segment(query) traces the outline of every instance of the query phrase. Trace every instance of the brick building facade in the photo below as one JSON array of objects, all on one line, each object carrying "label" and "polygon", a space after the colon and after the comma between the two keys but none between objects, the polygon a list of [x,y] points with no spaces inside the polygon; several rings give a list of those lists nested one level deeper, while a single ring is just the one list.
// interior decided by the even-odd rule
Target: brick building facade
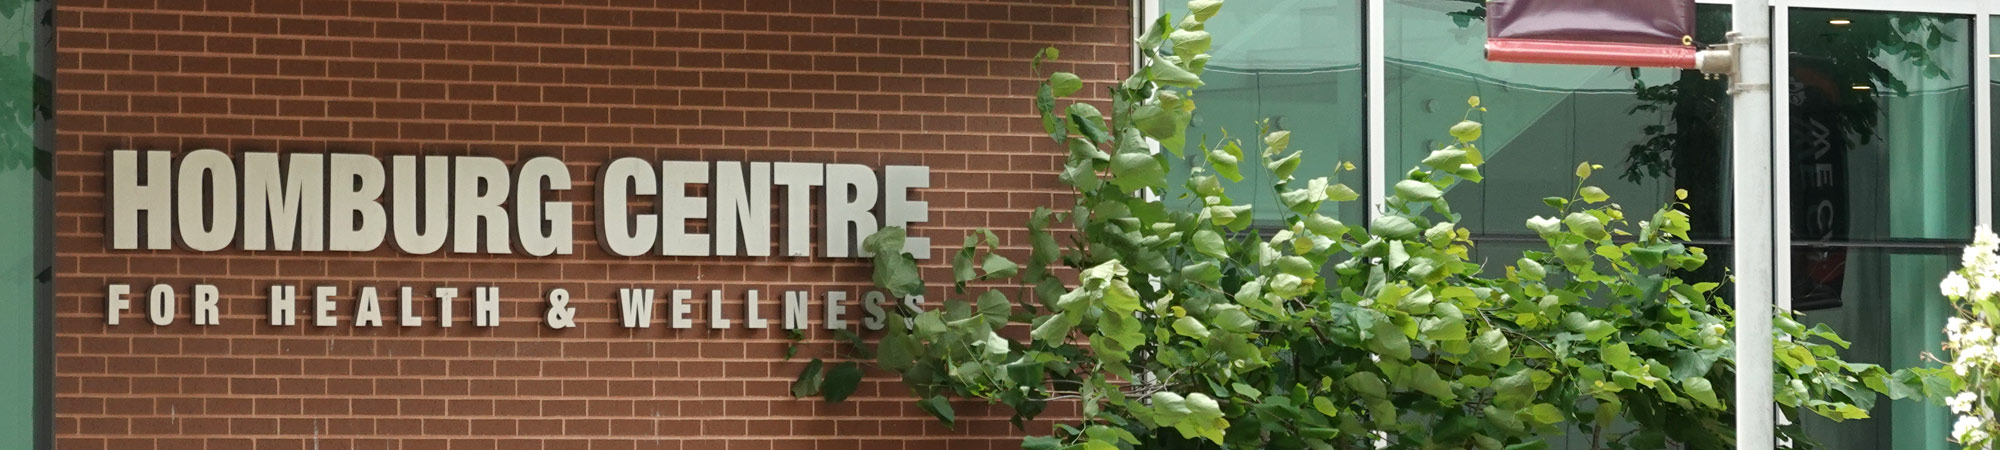
[{"label": "brick building facade", "polygon": [[[754,289],[775,318],[781,290],[844,291],[857,298],[871,284],[866,260],[820,257],[615,257],[596,244],[594,188],[600,165],[614,157],[929,166],[929,221],[913,228],[943,250],[973,227],[1019,228],[1032,208],[1062,201],[1055,174],[1064,153],[1046,140],[1031,105],[1036,83],[1026,60],[1047,45],[1062,50],[1055,70],[1073,70],[1097,87],[1127,68],[1131,11],[1122,1],[612,0],[531,3],[277,0],[62,0],[57,6],[56,304],[56,445],[64,449],[848,449],[1011,448],[1018,445],[1004,412],[962,403],[957,429],[945,429],[916,407],[895,379],[874,371],[854,398],[840,405],[789,396],[790,383],[807,357],[829,355],[831,333],[815,325],[796,359],[785,359],[791,341],[780,327],[707,329],[706,300],[694,302],[693,329],[621,327],[616,306],[619,288],[725,290],[731,312]],[[575,203],[574,255],[406,255],[387,244],[371,252],[113,250],[106,232],[108,154],[122,149],[245,152],[493,156],[511,163],[547,155],[566,161],[576,186],[557,197]],[[404,288],[499,286],[501,325],[475,328],[463,304],[452,328],[439,327],[429,296],[416,301],[428,319],[420,326],[356,327],[352,294],[365,287]],[[147,287],[216,285],[222,315],[217,325],[147,324]],[[338,287],[338,325],[314,326],[308,301],[296,326],[270,326],[265,293],[273,286]],[[546,292],[557,286],[575,293],[577,327],[558,330],[543,325]],[[120,325],[107,325],[106,286],[131,284],[133,304]],[[385,316],[399,315],[397,303],[384,298]],[[1002,237],[1024,246],[1017,230]]]}]

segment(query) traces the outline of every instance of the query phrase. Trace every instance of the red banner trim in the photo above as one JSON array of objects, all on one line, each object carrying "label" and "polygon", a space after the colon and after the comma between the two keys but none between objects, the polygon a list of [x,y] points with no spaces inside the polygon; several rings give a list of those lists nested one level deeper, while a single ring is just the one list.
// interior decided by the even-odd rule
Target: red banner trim
[{"label": "red banner trim", "polygon": [[1491,61],[1525,63],[1585,65],[1631,67],[1661,67],[1691,69],[1696,67],[1696,50],[1693,46],[1564,41],[1492,38],[1485,45],[1487,59]]}]

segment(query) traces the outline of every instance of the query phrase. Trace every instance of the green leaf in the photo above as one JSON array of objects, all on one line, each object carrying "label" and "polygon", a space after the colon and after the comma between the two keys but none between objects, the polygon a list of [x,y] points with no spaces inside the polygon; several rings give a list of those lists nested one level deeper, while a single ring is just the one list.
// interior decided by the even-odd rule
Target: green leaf
[{"label": "green leaf", "polygon": [[1031,337],[1038,341],[1061,343],[1065,341],[1070,331],[1077,323],[1073,316],[1058,314],[1060,315],[1044,316],[1036,318],[1037,322],[1031,332]]},{"label": "green leaf", "polygon": [[1395,240],[1412,240],[1416,238],[1421,230],[1412,222],[1406,218],[1394,215],[1383,215],[1378,217],[1371,223],[1370,231],[1373,235]]},{"label": "green leaf", "polygon": [[942,396],[934,396],[917,401],[920,408],[938,418],[948,428],[955,427],[955,412],[947,399]]},{"label": "green leaf", "polygon": [[1347,226],[1338,220],[1330,217],[1317,214],[1311,214],[1306,216],[1304,224],[1307,229],[1322,236],[1331,238],[1341,236],[1348,230]]},{"label": "green leaf", "polygon": [[1551,239],[1561,233],[1560,227],[1561,221],[1555,218],[1545,218],[1540,216],[1536,216],[1526,220],[1526,227],[1545,239]]},{"label": "green leaf", "polygon": [[1177,87],[1196,88],[1203,85],[1202,79],[1192,73],[1174,64],[1161,60],[1155,60],[1152,64],[1148,65],[1147,69],[1153,81],[1161,85]]},{"label": "green leaf", "polygon": [[1068,139],[1068,147],[1071,160],[1079,161],[1106,162],[1110,161],[1110,155],[1102,150],[1098,145],[1093,143],[1086,139],[1073,137]]},{"label": "green leaf", "polygon": [[1717,396],[1710,381],[1704,378],[1697,378],[1682,379],[1681,384],[1683,393],[1705,406],[1717,409],[1724,408]]},{"label": "green leaf", "polygon": [[1186,396],[1186,404],[1189,415],[1192,418],[1210,419],[1221,418],[1223,415],[1218,402],[1206,394],[1200,393],[1192,393]]},{"label": "green leaf", "polygon": [[1514,374],[1493,380],[1491,387],[1495,393],[1492,404],[1505,408],[1518,408],[1528,404],[1534,399],[1538,390],[1533,381],[1532,375],[1536,370],[1529,369],[1518,371]]},{"label": "green leaf", "polygon": [[1212,230],[1206,229],[1202,229],[1195,232],[1192,238],[1193,248],[1201,254],[1220,259],[1227,258],[1226,249],[1226,245],[1220,234]]},{"label": "green leaf", "polygon": [[1231,386],[1232,390],[1238,395],[1254,400],[1263,396],[1263,392],[1250,385],[1242,383],[1232,383]]},{"label": "green leaf", "polygon": [[823,372],[823,361],[817,358],[809,362],[792,385],[791,392],[794,397],[806,397],[820,393],[822,384],[824,380]]},{"label": "green leaf", "polygon": [[1579,193],[1581,198],[1585,201],[1591,203],[1598,203],[1609,199],[1609,195],[1600,188],[1593,186],[1584,186]]},{"label": "green leaf", "polygon": [[1526,410],[1529,415],[1536,421],[1545,425],[1551,425],[1563,422],[1565,418],[1562,410],[1551,404],[1543,403],[1536,403]]},{"label": "green leaf", "polygon": [[1342,382],[1348,387],[1368,398],[1375,399],[1385,399],[1389,397],[1387,387],[1382,378],[1371,372],[1357,372],[1345,378]]},{"label": "green leaf", "polygon": [[1185,398],[1179,394],[1163,391],[1152,393],[1150,398],[1152,408],[1155,414],[1155,420],[1163,426],[1173,426],[1191,413]]},{"label": "green leaf", "polygon": [[1301,153],[1294,153],[1286,157],[1271,161],[1266,164],[1266,168],[1270,170],[1277,179],[1282,180],[1289,180],[1301,163]]},{"label": "green leaf", "polygon": [[1456,395],[1453,391],[1451,383],[1441,378],[1434,368],[1427,364],[1416,364],[1409,369],[1409,385],[1419,391],[1430,395],[1440,400],[1448,402],[1456,399]]},{"label": "green leaf", "polygon": [[824,397],[828,402],[837,403],[843,401],[857,390],[860,380],[864,374],[857,363],[850,361],[838,365],[826,375],[822,388]]},{"label": "green leaf", "polygon": [[917,316],[915,323],[915,336],[921,341],[928,341],[947,331],[949,327],[944,323],[940,310],[927,310]]},{"label": "green leaf", "polygon": [[1113,157],[1112,166],[1113,184],[1123,191],[1134,191],[1148,187],[1163,187],[1165,173],[1158,161],[1150,155],[1138,153],[1121,153]]},{"label": "green leaf", "polygon": [[1011,342],[996,332],[989,331],[987,337],[981,341],[981,345],[986,353],[993,355],[1007,355],[1011,350]]},{"label": "green leaf", "polygon": [[1351,201],[1359,198],[1359,194],[1351,188],[1343,184],[1336,183],[1329,186],[1327,190],[1327,195],[1330,201],[1340,202]]},{"label": "green leaf", "polygon": [[1425,201],[1436,200],[1442,196],[1442,191],[1430,183],[1416,180],[1404,180],[1397,183],[1394,187],[1395,192],[1398,197],[1408,201]]},{"label": "green leaf", "polygon": [[1023,439],[1022,450],[1060,450],[1064,448],[1062,442],[1058,439],[1052,436],[1030,436]]},{"label": "green leaf", "polygon": [[1051,86],[1044,84],[1039,87],[1035,101],[1035,106],[1042,119],[1045,132],[1056,142],[1063,142],[1067,137],[1069,130],[1066,124],[1066,120],[1061,114],[1057,114],[1054,109],[1055,97]]},{"label": "green leaf", "polygon": [[1630,370],[1636,366],[1638,362],[1634,360],[1634,356],[1625,342],[1616,342],[1605,346],[1600,351],[1600,355],[1606,365],[1623,370]]},{"label": "green leaf", "polygon": [[1404,335],[1403,331],[1394,324],[1387,321],[1375,322],[1369,344],[1369,349],[1386,357],[1391,357],[1399,361],[1408,359],[1412,356],[1408,337]]},{"label": "green leaf", "polygon": [[[913,344],[908,340],[907,335],[901,332],[892,332],[887,334],[878,342],[876,356],[877,363],[882,369],[892,371],[902,371],[908,369],[914,365],[916,356],[913,352]],[[892,316],[889,320],[901,320]]]},{"label": "green leaf", "polygon": [[1104,127],[1104,119],[1101,113],[1091,104],[1079,102],[1072,104],[1066,109],[1071,122],[1075,125],[1077,131],[1092,142],[1101,143],[1110,141],[1112,137]]},{"label": "green leaf", "polygon": [[1473,360],[1493,366],[1501,366],[1507,364],[1511,356],[1511,352],[1508,341],[1499,329],[1487,329],[1472,341],[1471,345]]},{"label": "green leaf", "polygon": [[1018,266],[1010,260],[996,253],[989,252],[981,263],[981,270],[986,274],[981,278],[988,279],[1004,279],[1014,276],[1018,270]]},{"label": "green leaf", "polygon": [[1313,406],[1315,410],[1328,417],[1339,417],[1340,413],[1339,408],[1328,398],[1323,396],[1313,397]]},{"label": "green leaf", "polygon": [[1478,122],[1466,120],[1458,123],[1451,127],[1449,131],[1452,136],[1461,142],[1469,142],[1478,140],[1481,136],[1482,132],[1482,125]]},{"label": "green leaf", "polygon": [[1178,29],[1168,34],[1168,39],[1171,43],[1175,56],[1190,57],[1205,53],[1210,49],[1212,39],[1209,32],[1196,30]]},{"label": "green leaf", "polygon": [[1269,132],[1262,138],[1266,146],[1265,153],[1267,155],[1280,153],[1289,148],[1290,142],[1291,132],[1283,130]]},{"label": "green leaf", "polygon": [[1240,308],[1233,305],[1219,305],[1214,308],[1221,308],[1214,319],[1217,326],[1227,331],[1241,333],[1253,331],[1258,323]]},{"label": "green leaf", "polygon": [[1592,240],[1601,240],[1609,237],[1609,233],[1605,230],[1604,225],[1596,216],[1583,212],[1576,212],[1567,216],[1562,222],[1572,231]]},{"label": "green leaf", "polygon": [[1073,73],[1063,72],[1057,72],[1050,75],[1048,83],[1051,87],[1052,95],[1056,97],[1066,97],[1076,92],[1082,88],[1083,84],[1079,77]]},{"label": "green leaf", "polygon": [[1590,163],[1584,162],[1578,165],[1574,173],[1577,178],[1586,179],[1591,175],[1593,169]]},{"label": "green leaf", "polygon": [[1239,166],[1242,156],[1240,148],[1233,140],[1209,152],[1207,160],[1216,173],[1234,182],[1239,182],[1243,179]]},{"label": "green leaf", "polygon": [[1060,179],[1073,186],[1080,192],[1093,192],[1101,185],[1101,181],[1091,163],[1087,162],[1067,164],[1063,173],[1059,174]]},{"label": "green leaf", "polygon": [[1144,135],[1159,140],[1164,140],[1179,134],[1186,121],[1185,116],[1178,115],[1156,104],[1146,104],[1135,109],[1131,116],[1133,125]]},{"label": "green leaf", "polygon": [[1190,15],[1198,21],[1205,22],[1215,15],[1221,7],[1223,2],[1222,0],[1190,0],[1187,5]]},{"label": "green leaf", "polygon": [[1524,257],[1517,260],[1516,265],[1518,274],[1525,279],[1539,281],[1546,277],[1546,269],[1538,262],[1529,258]]},{"label": "green leaf", "polygon": [[884,227],[868,237],[862,243],[863,247],[874,254],[874,265],[873,280],[877,286],[882,287],[890,291],[891,296],[898,298],[921,294],[924,288],[915,259],[903,251],[905,239],[905,230],[900,227]]},{"label": "green leaf", "polygon": [[983,292],[977,300],[978,312],[990,327],[997,329],[1008,323],[1011,314],[1012,304],[1002,291],[996,289]]},{"label": "green leaf", "polygon": [[1205,261],[1193,265],[1185,266],[1180,269],[1181,277],[1208,285],[1212,285],[1221,279],[1222,273],[1214,261]]},{"label": "green leaf", "polygon": [[1190,316],[1182,317],[1173,322],[1173,328],[1177,334],[1203,340],[1207,339],[1211,334],[1204,325],[1198,320]]}]

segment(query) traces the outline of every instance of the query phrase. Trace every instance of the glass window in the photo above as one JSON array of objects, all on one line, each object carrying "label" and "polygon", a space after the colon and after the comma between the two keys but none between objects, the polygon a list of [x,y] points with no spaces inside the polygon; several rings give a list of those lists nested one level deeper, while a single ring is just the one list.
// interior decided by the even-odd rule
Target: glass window
[{"label": "glass window", "polygon": [[[1197,157],[1199,142],[1217,143],[1226,135],[1243,140],[1246,164],[1241,165],[1245,179],[1238,183],[1224,183],[1229,196],[1239,204],[1254,204],[1259,221],[1276,221],[1283,210],[1269,185],[1269,171],[1254,162],[1260,147],[1258,120],[1268,120],[1272,129],[1292,131],[1292,148],[1304,151],[1304,165],[1294,174],[1300,180],[1333,175],[1335,167],[1346,161],[1362,167],[1366,153],[1364,72],[1362,68],[1363,19],[1359,0],[1284,0],[1278,1],[1231,3],[1229,12],[1214,16],[1205,27],[1216,36],[1203,81],[1194,98],[1198,107],[1186,133],[1190,158]],[[1324,213],[1356,225],[1364,219],[1365,202],[1329,203]],[[1335,179],[1361,191],[1366,188],[1366,176],[1358,171],[1343,173]],[[1188,167],[1187,161],[1174,162],[1170,179],[1186,179]],[[1187,14],[1182,10],[1173,12],[1176,19]],[[1167,198],[1177,198],[1180,192],[1171,192]]]},{"label": "glass window", "polygon": [[[1628,211],[1652,211],[1673,198],[1675,189],[1688,189],[1696,223],[1692,236],[1711,247],[1723,244],[1728,220],[1728,99],[1723,80],[1705,80],[1695,71],[1486,62],[1484,11],[1463,0],[1394,0],[1387,2],[1385,39],[1388,170],[1392,181],[1445,142],[1445,129],[1462,119],[1466,97],[1477,95],[1491,111],[1473,116],[1486,124],[1480,147],[1488,160],[1483,183],[1452,186],[1446,197],[1477,237],[1532,237],[1523,224],[1529,217],[1551,214],[1542,197],[1567,196],[1575,186],[1569,169],[1584,161],[1606,166],[1590,182],[1603,188]],[[1700,5],[1697,43],[1719,42],[1728,26],[1727,5]]]},{"label": "glass window", "polygon": [[[1463,118],[1466,97],[1477,95],[1491,111],[1472,116],[1486,124],[1479,145],[1487,159],[1483,183],[1463,183],[1450,188],[1445,197],[1479,244],[1478,258],[1494,268],[1513,262],[1522,250],[1547,248],[1524,224],[1529,217],[1552,214],[1543,197],[1568,196],[1576,186],[1570,170],[1583,161],[1605,166],[1589,182],[1606,190],[1627,211],[1651,212],[1674,198],[1675,189],[1687,189],[1693,227],[1690,236],[1711,255],[1710,263],[1685,277],[1694,280],[1721,281],[1729,264],[1729,103],[1725,80],[1710,80],[1691,70],[1499,63],[1486,61],[1484,10],[1463,0],[1390,0],[1385,11],[1387,166],[1392,182],[1447,139],[1446,129]],[[1698,5],[1697,44],[1720,42],[1730,23],[1727,5]]]},{"label": "glass window", "polygon": [[1792,16],[1789,100],[1792,106],[1793,230],[1794,241],[1867,242],[1920,239],[1968,240],[1972,230],[1970,42],[1968,18],[1912,14],[1795,9]]},{"label": "glass window", "polygon": [[[1973,229],[1970,19],[1965,17],[1898,13],[1795,9],[1790,11],[1790,77],[1786,100],[1791,104],[1792,306],[1805,313],[1807,323],[1825,323],[1855,344],[1844,356],[1849,360],[1896,368],[1920,365],[1923,352],[1937,353],[1949,305],[1937,290],[1937,281],[1956,265],[1957,248],[1965,244]],[[1814,417],[1804,423],[1813,438],[1833,449],[1904,448],[1948,449],[1949,414],[1945,409],[1916,403],[1883,401],[1871,413],[1873,420],[1836,423]]]}]

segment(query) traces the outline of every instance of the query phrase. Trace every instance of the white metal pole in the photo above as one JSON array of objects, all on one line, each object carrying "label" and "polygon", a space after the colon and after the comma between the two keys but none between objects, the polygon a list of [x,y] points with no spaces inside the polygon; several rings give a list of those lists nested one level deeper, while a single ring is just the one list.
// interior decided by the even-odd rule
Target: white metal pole
[{"label": "white metal pole", "polygon": [[1732,171],[1736,186],[1733,195],[1733,213],[1736,332],[1735,422],[1737,450],[1771,450],[1775,445],[1772,324],[1775,249],[1772,230],[1773,191],[1768,182],[1773,160],[1771,101],[1770,13],[1768,0],[1738,0],[1732,6],[1732,41],[1737,44],[1737,61],[1731,87],[1734,121],[1733,132]]},{"label": "white metal pole", "polygon": [[1973,135],[1975,151],[1973,160],[1974,172],[1975,223],[1991,229],[1994,223],[1993,196],[1993,158],[1991,132],[1991,68],[1991,53],[1996,50],[1990,47],[1991,18],[1988,14],[1990,5],[1982,3],[1976,9],[1979,13],[1974,15],[1973,35],[1969,40],[1973,43],[1975,57],[1972,66],[1973,75],[1974,131]]},{"label": "white metal pole", "polygon": [[1386,71],[1385,41],[1388,34],[1386,30],[1386,16],[1387,0],[1371,0],[1364,3],[1365,26],[1364,59],[1367,92],[1366,101],[1367,150],[1366,163],[1366,199],[1368,203],[1366,219],[1371,221],[1380,215],[1385,205],[1389,173],[1400,173],[1408,167],[1390,167],[1387,148]]}]

